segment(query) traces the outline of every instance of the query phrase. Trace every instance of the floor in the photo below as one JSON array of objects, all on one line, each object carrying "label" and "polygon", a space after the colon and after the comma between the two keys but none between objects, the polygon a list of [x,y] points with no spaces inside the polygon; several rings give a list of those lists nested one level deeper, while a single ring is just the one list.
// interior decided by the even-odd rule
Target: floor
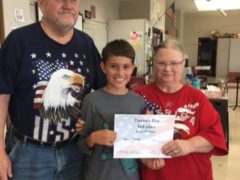
[{"label": "floor", "polygon": [[[236,110],[231,110],[234,108],[230,107],[228,108],[229,114],[229,139],[230,137],[229,143],[230,141],[229,148],[229,154],[226,156],[218,157],[220,156],[213,156],[212,158],[213,168],[214,180],[239,180],[240,178],[240,107],[236,108]],[[235,94],[236,94],[235,90],[229,90],[228,96],[229,98],[228,104],[231,105],[235,104]],[[240,106],[240,99],[238,103]]]}]

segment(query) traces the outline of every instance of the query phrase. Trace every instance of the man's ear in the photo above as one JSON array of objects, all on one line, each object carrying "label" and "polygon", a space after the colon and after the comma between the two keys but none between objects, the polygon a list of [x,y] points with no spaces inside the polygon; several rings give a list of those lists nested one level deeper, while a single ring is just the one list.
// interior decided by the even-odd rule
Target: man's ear
[{"label": "man's ear", "polygon": [[105,66],[104,62],[101,61],[100,64],[101,69],[104,73],[105,75],[106,73]]},{"label": "man's ear", "polygon": [[37,4],[41,11],[42,13],[44,9],[43,7],[44,7],[46,2],[44,1],[46,0],[37,0]]}]

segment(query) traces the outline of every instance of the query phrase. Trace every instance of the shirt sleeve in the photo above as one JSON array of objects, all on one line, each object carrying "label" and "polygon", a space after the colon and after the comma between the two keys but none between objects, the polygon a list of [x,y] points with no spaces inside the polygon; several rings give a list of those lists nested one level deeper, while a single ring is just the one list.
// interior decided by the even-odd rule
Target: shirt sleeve
[{"label": "shirt sleeve", "polygon": [[[16,32],[12,31],[4,42],[0,50],[0,93],[5,94],[13,94],[18,75],[18,73],[21,61],[22,53],[20,53],[24,51],[24,47],[20,44],[20,40],[17,35],[16,37]],[[20,46],[21,46],[21,50],[20,51]]]},{"label": "shirt sleeve", "polygon": [[208,99],[204,96],[202,96],[202,101],[200,107],[199,117],[200,121],[200,131],[198,135],[203,137],[209,141],[209,142],[215,146],[215,147],[210,153],[213,155],[225,155],[228,153],[227,149],[224,135],[222,125],[220,119],[220,117],[218,113],[211,104]]},{"label": "shirt sleeve", "polygon": [[92,122],[93,124],[92,117],[92,107],[90,98],[89,93],[88,96],[87,94],[83,100],[81,114],[81,118],[84,122],[85,121],[83,132],[83,133],[80,137],[77,144],[79,149],[82,153],[89,154],[91,154],[91,149],[88,148],[87,145],[86,141],[88,137],[92,131]]},{"label": "shirt sleeve", "polygon": [[92,67],[92,86],[94,90],[98,89],[102,87],[106,84],[106,79],[105,75],[101,69],[100,67],[101,57],[93,41],[91,40],[90,39],[89,46],[93,48],[91,48],[92,62],[93,60]]}]

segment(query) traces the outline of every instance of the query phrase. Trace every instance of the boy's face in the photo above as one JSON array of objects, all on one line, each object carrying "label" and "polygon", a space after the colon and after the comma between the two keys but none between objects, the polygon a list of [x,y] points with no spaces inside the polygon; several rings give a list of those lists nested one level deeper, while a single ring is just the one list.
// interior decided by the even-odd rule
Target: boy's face
[{"label": "boy's face", "polygon": [[110,56],[104,65],[103,61],[101,64],[101,67],[103,71],[106,75],[108,83],[107,84],[108,88],[110,88],[114,91],[125,90],[126,88],[126,86],[130,79],[135,66],[134,65],[131,59],[123,56]]}]

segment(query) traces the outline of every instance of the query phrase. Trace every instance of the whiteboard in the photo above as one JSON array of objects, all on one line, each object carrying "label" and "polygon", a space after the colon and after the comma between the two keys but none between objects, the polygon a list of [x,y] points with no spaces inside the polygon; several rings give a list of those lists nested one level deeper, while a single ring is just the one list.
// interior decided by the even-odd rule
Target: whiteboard
[{"label": "whiteboard", "polygon": [[239,72],[240,70],[240,52],[239,54],[240,46],[240,39],[236,38],[231,38],[230,43],[230,50],[229,65],[229,72]]},{"label": "whiteboard", "polygon": [[87,33],[94,41],[95,44],[99,52],[101,53],[103,48],[104,48],[107,42],[107,25],[106,23],[94,20],[85,19],[85,20],[83,24],[83,32]]}]

